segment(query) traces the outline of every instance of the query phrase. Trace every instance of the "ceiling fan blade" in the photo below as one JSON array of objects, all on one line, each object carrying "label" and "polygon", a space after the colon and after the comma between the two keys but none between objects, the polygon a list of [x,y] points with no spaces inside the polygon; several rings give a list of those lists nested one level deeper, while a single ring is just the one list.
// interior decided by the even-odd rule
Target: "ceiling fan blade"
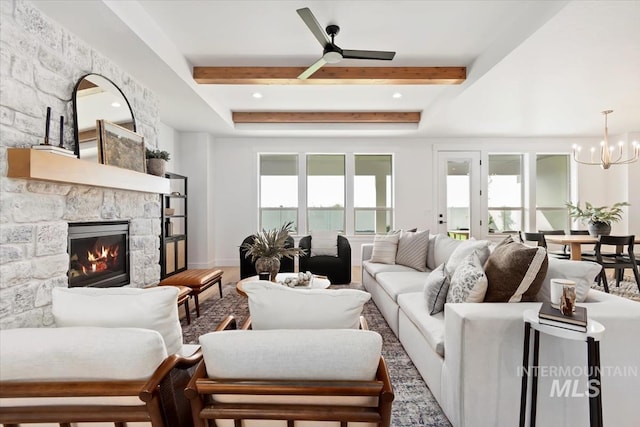
[{"label": "ceiling fan blade", "polygon": [[308,78],[323,66],[327,63],[323,57],[321,57],[321,58],[309,67],[302,73],[298,76],[298,79],[300,79],[304,80]]},{"label": "ceiling fan blade", "polygon": [[320,25],[313,14],[309,8],[302,8],[297,10],[297,12],[307,26],[311,31],[318,41],[319,41],[323,48],[328,44],[332,43],[331,42],[324,30]]},{"label": "ceiling fan blade", "polygon": [[343,49],[342,53],[344,59],[363,59],[386,60],[392,60],[397,52],[381,51],[355,50],[351,50]]}]

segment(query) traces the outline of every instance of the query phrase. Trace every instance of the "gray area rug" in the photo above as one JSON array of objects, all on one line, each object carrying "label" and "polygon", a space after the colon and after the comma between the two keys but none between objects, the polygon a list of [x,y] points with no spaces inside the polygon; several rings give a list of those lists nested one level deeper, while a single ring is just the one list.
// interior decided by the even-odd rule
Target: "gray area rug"
[{"label": "gray area rug", "polygon": [[[442,427],[451,425],[396,337],[390,329],[374,303],[370,301],[365,305],[364,314],[371,330],[377,331],[383,338],[383,355],[387,362],[395,394],[393,405],[392,426],[419,426]],[[201,303],[201,318],[195,318],[195,311],[192,306],[192,324],[187,326],[185,319],[181,319],[185,343],[197,343],[198,337],[212,331],[218,323],[228,315],[233,314],[241,325],[249,315],[247,300],[236,293],[235,283],[228,283],[223,286],[223,299],[219,297],[217,289],[208,290],[210,296]],[[640,293],[635,282],[622,281],[618,287],[610,280],[610,293],[634,300],[640,301]],[[360,284],[352,283],[351,288],[361,289]],[[604,290],[594,284],[593,289]],[[333,286],[337,288],[344,288],[344,286]]]},{"label": "gray area rug", "polygon": [[[451,426],[438,404],[419,374],[398,340],[389,327],[373,302],[369,301],[365,306],[364,313],[369,325],[369,329],[380,333],[383,338],[383,355],[387,363],[395,395],[393,405],[392,426],[421,426],[440,427]],[[239,326],[248,316],[249,312],[246,298],[239,296],[235,289],[235,283],[228,283],[223,286],[223,297],[221,300],[216,289],[208,291],[211,296],[201,303],[201,318],[195,318],[195,311],[192,306],[192,324],[187,326],[185,319],[182,319],[183,334],[185,343],[197,343],[198,337],[212,331],[220,321],[232,313],[238,321]],[[360,284],[352,283],[351,288],[361,289]],[[346,286],[334,286],[339,289]]]}]

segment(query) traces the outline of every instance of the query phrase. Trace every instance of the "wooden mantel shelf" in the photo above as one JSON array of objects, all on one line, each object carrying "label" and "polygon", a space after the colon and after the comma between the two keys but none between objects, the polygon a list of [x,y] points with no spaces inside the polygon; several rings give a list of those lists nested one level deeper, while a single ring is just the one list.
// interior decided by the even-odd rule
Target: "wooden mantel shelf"
[{"label": "wooden mantel shelf", "polygon": [[170,193],[170,183],[168,179],[117,167],[82,160],[75,158],[24,148],[9,148],[7,152],[8,168],[7,176],[11,178],[21,178],[48,181],[136,191],[153,193],[166,194]]}]

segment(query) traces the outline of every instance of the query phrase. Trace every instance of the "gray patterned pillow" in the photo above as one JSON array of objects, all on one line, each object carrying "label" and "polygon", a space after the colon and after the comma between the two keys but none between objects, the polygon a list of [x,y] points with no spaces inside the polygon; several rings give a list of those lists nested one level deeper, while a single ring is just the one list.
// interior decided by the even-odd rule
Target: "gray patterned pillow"
[{"label": "gray patterned pillow", "polygon": [[485,294],[487,290],[488,282],[478,255],[474,252],[469,255],[459,264],[451,278],[451,283],[447,294],[446,303],[478,302],[483,302]]},{"label": "gray patterned pillow", "polygon": [[415,269],[419,271],[427,271],[426,265],[428,244],[429,242],[429,231],[413,232],[403,231],[399,239],[395,263],[407,266]]},{"label": "gray patterned pillow", "polygon": [[445,264],[442,264],[431,272],[427,278],[424,288],[424,293],[428,310],[430,315],[436,314],[444,310],[444,306],[450,284],[448,275],[446,273]]}]

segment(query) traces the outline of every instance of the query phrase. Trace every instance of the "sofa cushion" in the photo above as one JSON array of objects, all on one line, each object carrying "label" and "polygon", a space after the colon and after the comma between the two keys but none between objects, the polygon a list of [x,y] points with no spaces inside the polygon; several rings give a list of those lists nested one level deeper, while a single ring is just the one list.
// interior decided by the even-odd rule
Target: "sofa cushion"
[{"label": "sofa cushion", "polygon": [[399,239],[395,263],[407,266],[415,269],[419,271],[427,271],[427,254],[429,238],[429,231],[411,232],[403,231]]},{"label": "sofa cushion", "polygon": [[369,293],[354,289],[294,289],[278,284],[267,281],[255,281],[244,284],[243,288],[248,297],[249,307],[253,330],[273,329],[358,329],[360,316],[364,305],[371,297]]},{"label": "sofa cushion", "polygon": [[483,266],[487,260],[490,254],[489,246],[490,242],[486,240],[482,240],[468,239],[470,240],[465,240],[455,248],[446,262],[446,270],[449,275],[453,275],[457,268],[472,252],[476,252],[480,261],[480,264]]},{"label": "sofa cushion", "polygon": [[182,347],[182,331],[178,314],[177,301],[179,290],[171,285],[147,289],[133,288],[53,288],[52,293],[52,312],[56,325],[60,327],[80,326],[145,328],[158,331],[162,336],[169,354],[178,353]]},{"label": "sofa cushion", "polygon": [[450,238],[449,236],[442,234],[437,234],[434,244],[434,262],[436,266],[440,265],[446,262],[448,262],[451,255],[457,247],[463,243],[463,241]]},{"label": "sofa cushion", "polygon": [[338,255],[337,243],[338,233],[334,231],[311,231],[311,251],[310,256],[313,257],[323,255],[337,257]]},{"label": "sofa cushion", "polygon": [[393,272],[379,273],[376,278],[378,283],[391,298],[393,301],[397,301],[398,294],[421,291],[423,290],[425,281],[429,274],[425,272],[418,272],[414,270],[409,272]]},{"label": "sofa cushion", "polygon": [[117,380],[139,380],[149,378],[167,356],[167,351],[162,337],[159,332],[148,329],[126,328],[78,327],[60,327],[58,328],[24,328],[0,330],[0,358],[2,365],[0,372],[0,380],[5,381],[17,380],[84,381],[112,379]]},{"label": "sofa cushion", "polygon": [[442,264],[429,274],[424,285],[424,294],[428,312],[431,316],[444,310],[444,306],[450,284],[449,276],[446,273],[445,264]]},{"label": "sofa cushion", "polygon": [[375,263],[368,261],[364,261],[363,266],[370,275],[375,278],[379,273],[388,272],[415,272],[415,270],[409,267],[403,265],[395,264],[387,264]]},{"label": "sofa cushion", "polygon": [[392,232],[385,235],[375,235],[373,245],[374,244],[370,261],[376,263],[391,264],[395,264],[396,257],[400,232]]},{"label": "sofa cushion", "polygon": [[342,330],[307,330],[225,331],[208,333],[199,338],[208,375],[211,378],[316,380],[372,380],[375,376],[381,354],[382,338],[378,333],[372,331],[340,329]]},{"label": "sofa cushion", "polygon": [[419,293],[407,293],[399,296],[398,301],[400,308],[406,315],[416,326],[429,344],[437,354],[444,357],[444,337],[445,331],[444,312],[437,313],[432,316],[428,315],[428,313],[422,297]]},{"label": "sofa cushion", "polygon": [[509,236],[498,245],[488,259],[484,268],[489,283],[485,297],[485,302],[510,302],[533,301],[541,286],[548,268],[548,261],[546,250],[542,247],[530,247],[515,241]]},{"label": "sofa cushion", "polygon": [[576,302],[584,302],[596,276],[601,272],[601,265],[593,262],[565,260],[553,258],[549,258],[547,274],[539,291],[536,296],[536,301],[545,301],[550,302],[550,283],[551,279],[568,279],[576,282]]},{"label": "sofa cushion", "polygon": [[480,260],[475,250],[467,256],[459,265],[456,269],[450,280],[450,284],[446,299],[446,303],[478,303],[483,302],[487,288],[487,278],[483,269],[483,265]]}]

